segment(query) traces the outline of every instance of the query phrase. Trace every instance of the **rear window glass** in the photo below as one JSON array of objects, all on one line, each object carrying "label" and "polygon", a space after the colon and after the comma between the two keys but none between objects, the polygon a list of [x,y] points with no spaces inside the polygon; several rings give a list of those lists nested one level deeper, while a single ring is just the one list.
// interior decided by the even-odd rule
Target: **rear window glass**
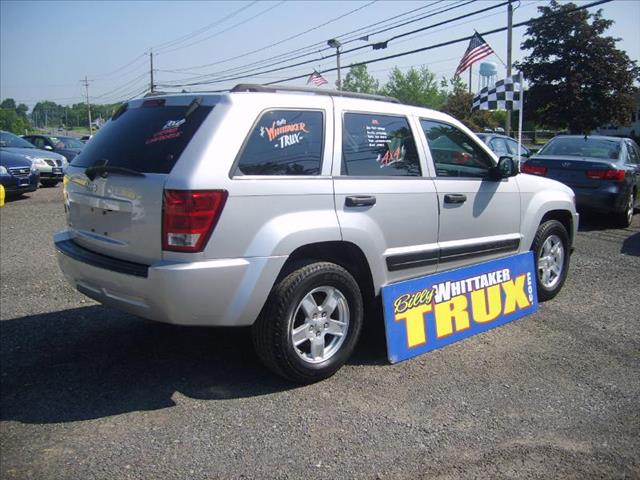
[{"label": "rear window glass", "polygon": [[179,106],[157,106],[133,108],[128,109],[114,120],[107,122],[90,142],[84,145],[83,152],[72,161],[72,166],[87,167],[97,164],[103,164],[106,159],[110,166],[119,166],[146,173],[169,173],[193,136],[213,107],[199,106],[186,117],[188,105]]},{"label": "rear window glass", "polygon": [[407,118],[376,114],[345,113],[343,123],[343,152],[342,175],[357,176],[420,176],[421,172],[418,154]]},{"label": "rear window glass", "polygon": [[273,110],[263,114],[253,128],[247,140],[239,160],[235,175],[318,175],[320,170],[323,142],[323,112],[317,111]]},{"label": "rear window glass", "polygon": [[546,155],[573,156],[580,157],[588,157],[604,159],[618,159],[620,152],[620,141],[616,140],[587,138],[556,138],[552,140],[540,150],[539,155]]}]

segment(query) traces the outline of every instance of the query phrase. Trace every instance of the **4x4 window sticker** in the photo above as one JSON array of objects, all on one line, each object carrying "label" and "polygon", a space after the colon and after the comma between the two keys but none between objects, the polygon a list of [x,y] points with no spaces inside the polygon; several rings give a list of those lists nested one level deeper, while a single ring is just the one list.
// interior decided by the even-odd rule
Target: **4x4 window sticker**
[{"label": "4x4 window sticker", "polygon": [[[398,178],[402,177],[423,178],[423,167],[418,150],[416,139],[408,115],[381,112],[345,110],[341,112],[341,124],[342,140],[340,160],[340,175],[352,178]],[[349,115],[362,115],[370,118],[370,124],[365,126],[367,144],[366,147],[372,149],[385,149],[377,154],[375,159],[382,170],[394,164],[405,161],[408,146],[405,142],[412,142],[413,155],[416,157],[408,167],[417,166],[417,172],[409,175],[362,175],[350,175],[344,150],[345,142],[357,151],[360,147],[357,136],[347,130],[345,117]],[[404,126],[394,132],[390,138],[385,126],[380,124],[380,118],[392,118],[405,122]]]},{"label": "4x4 window sticker", "polygon": [[[244,139],[240,148],[229,171],[228,176],[231,179],[245,177],[261,177],[273,179],[279,178],[288,179],[293,179],[316,178],[321,177],[325,161],[325,146],[327,133],[326,124],[326,111],[321,108],[311,108],[280,107],[276,108],[268,108],[263,110],[258,113],[255,120],[245,135]],[[309,112],[316,112],[321,114],[321,119],[322,133],[320,137],[321,141],[319,156],[320,160],[317,174],[299,175],[257,175],[244,173],[239,169],[240,162],[254,133],[263,119],[264,115],[270,112],[296,112],[300,113]]]}]

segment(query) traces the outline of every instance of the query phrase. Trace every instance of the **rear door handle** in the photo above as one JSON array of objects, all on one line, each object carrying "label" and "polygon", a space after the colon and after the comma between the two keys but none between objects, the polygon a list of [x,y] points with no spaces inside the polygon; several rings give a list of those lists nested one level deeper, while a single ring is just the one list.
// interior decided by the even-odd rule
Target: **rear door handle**
[{"label": "rear door handle", "polygon": [[345,206],[348,207],[371,206],[375,205],[376,201],[376,196],[347,196],[345,200]]},{"label": "rear door handle", "polygon": [[466,195],[462,194],[446,194],[444,197],[444,203],[453,204],[460,204],[464,203],[467,199]]}]

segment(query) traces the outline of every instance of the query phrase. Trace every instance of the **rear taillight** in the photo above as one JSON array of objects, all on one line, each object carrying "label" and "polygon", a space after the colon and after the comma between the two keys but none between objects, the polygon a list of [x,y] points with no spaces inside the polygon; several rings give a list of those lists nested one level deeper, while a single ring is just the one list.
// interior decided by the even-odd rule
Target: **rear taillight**
[{"label": "rear taillight", "polygon": [[625,177],[625,170],[609,169],[597,169],[595,170],[587,170],[586,174],[589,179],[601,180],[624,181]]},{"label": "rear taillight", "polygon": [[198,252],[202,250],[219,218],[227,198],[227,191],[223,190],[165,190],[163,200],[163,218],[162,235],[163,249],[171,251],[192,252]]},{"label": "rear taillight", "polygon": [[543,176],[547,174],[547,168],[543,166],[538,166],[530,164],[528,162],[521,165],[521,172],[524,173]]}]

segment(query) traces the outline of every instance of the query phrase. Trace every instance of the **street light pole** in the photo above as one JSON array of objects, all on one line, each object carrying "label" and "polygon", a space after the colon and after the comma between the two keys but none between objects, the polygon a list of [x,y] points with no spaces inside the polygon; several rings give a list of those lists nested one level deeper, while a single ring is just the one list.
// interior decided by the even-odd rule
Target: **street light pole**
[{"label": "street light pole", "polygon": [[336,87],[337,85],[337,90],[341,90],[341,76],[340,55],[340,51],[341,43],[336,39],[331,39],[326,43],[332,48],[336,48],[337,74],[337,80]]}]

